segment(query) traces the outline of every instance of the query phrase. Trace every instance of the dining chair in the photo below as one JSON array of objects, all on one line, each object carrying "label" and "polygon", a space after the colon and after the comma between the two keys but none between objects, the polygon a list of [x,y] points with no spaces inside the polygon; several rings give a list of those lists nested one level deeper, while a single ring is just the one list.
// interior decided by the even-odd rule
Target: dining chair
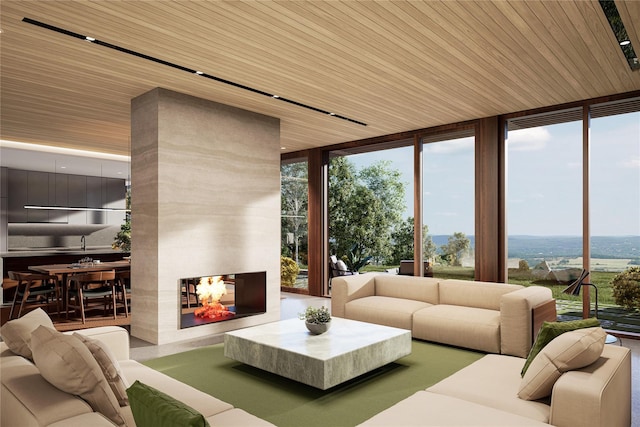
[{"label": "dining chair", "polygon": [[124,304],[125,310],[125,316],[128,317],[129,313],[129,302],[131,293],[130,270],[117,270],[115,276],[117,291],[117,298]]},{"label": "dining chair", "polygon": [[[90,300],[100,299],[104,305],[104,315],[107,316],[107,308],[113,306],[113,318],[117,319],[117,311],[115,270],[109,270],[107,271],[101,271],[81,273],[70,276],[68,280],[69,282],[67,307],[68,309],[67,314],[72,309],[75,311],[80,310],[81,314],[82,324],[86,323],[85,311],[90,307]],[[72,298],[75,300],[73,303]]]},{"label": "dining chair", "polygon": [[186,303],[186,307],[189,308],[192,306],[199,307],[199,300],[197,292],[197,280],[199,279],[193,278],[187,279],[181,279],[181,294],[183,298],[184,296],[183,308]]},{"label": "dining chair", "polygon": [[17,314],[18,319],[22,314],[24,309],[31,306],[40,306],[45,305],[47,312],[49,312],[49,304],[55,299],[56,302],[57,314],[60,315],[60,289],[57,276],[28,272],[24,272],[8,271],[9,278],[17,282],[13,300],[9,316],[11,320],[19,302],[19,308]]}]

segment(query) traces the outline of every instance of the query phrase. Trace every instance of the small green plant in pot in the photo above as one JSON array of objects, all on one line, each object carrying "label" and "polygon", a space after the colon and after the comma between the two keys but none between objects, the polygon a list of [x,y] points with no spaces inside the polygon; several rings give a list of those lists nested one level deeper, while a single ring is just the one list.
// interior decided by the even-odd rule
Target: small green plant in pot
[{"label": "small green plant in pot", "polygon": [[328,309],[324,306],[320,308],[307,307],[305,311],[299,314],[299,318],[302,320],[305,320],[305,324],[308,329],[312,334],[316,335],[321,334],[325,332],[329,329],[331,322],[331,316]]}]

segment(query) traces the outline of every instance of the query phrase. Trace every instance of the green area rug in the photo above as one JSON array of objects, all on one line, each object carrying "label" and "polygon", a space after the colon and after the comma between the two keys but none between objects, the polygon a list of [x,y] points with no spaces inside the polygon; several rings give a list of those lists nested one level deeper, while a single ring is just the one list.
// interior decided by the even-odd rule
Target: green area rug
[{"label": "green area rug", "polygon": [[281,427],[321,426],[325,427],[354,426],[409,396],[432,385],[482,357],[482,353],[413,340],[411,355],[350,381],[324,391],[248,366],[225,357],[223,353],[223,345],[219,344],[147,361],[144,364]]}]

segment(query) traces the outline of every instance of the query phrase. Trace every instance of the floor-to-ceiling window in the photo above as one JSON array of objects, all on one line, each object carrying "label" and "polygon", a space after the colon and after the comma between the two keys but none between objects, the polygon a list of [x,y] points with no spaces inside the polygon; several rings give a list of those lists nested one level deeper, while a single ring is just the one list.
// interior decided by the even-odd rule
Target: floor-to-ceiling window
[{"label": "floor-to-ceiling window", "polygon": [[[640,313],[625,307],[640,291],[632,289],[638,285],[616,278],[640,268],[640,99],[591,106],[590,147],[590,245],[591,251],[590,264],[591,282],[598,287],[599,318],[606,328],[636,332],[640,331]],[[616,296],[614,292],[614,281],[621,289],[620,295]],[[640,306],[640,298],[637,298],[636,307]],[[595,302],[595,294],[590,297]],[[640,278],[640,272],[634,276]]]},{"label": "floor-to-ceiling window", "polygon": [[426,272],[435,277],[473,280],[475,275],[475,143],[473,130],[465,130],[453,134],[422,138],[423,166],[422,198],[423,210],[423,259],[428,263],[430,271]]},{"label": "floor-to-ceiling window", "polygon": [[[640,331],[639,301],[636,297],[640,267],[640,100],[635,98],[622,101],[593,105],[532,116],[518,117],[507,121],[506,155],[508,282],[551,287],[558,304],[558,313],[561,319],[581,318],[585,313],[598,317],[606,328],[635,332]],[[562,293],[585,269],[589,274],[584,283],[588,283],[589,299]],[[630,291],[625,297],[616,297],[617,286]]]},{"label": "floor-to-ceiling window", "polygon": [[373,271],[394,271],[398,269],[401,259],[413,259],[413,140],[393,142],[392,147],[376,151],[352,150],[331,153],[329,169],[328,209],[329,217],[329,246],[330,254],[343,261],[348,270],[360,272]]},{"label": "floor-to-ceiling window", "polygon": [[286,287],[297,289],[304,291],[308,290],[308,164],[306,160],[302,161],[283,162],[281,166],[281,229],[282,285]]},{"label": "floor-to-ceiling window", "polygon": [[508,122],[507,147],[507,213],[508,283],[535,284],[551,287],[556,299],[579,299],[560,292],[572,281],[579,277],[582,270],[583,238],[583,140],[582,107],[568,110],[514,119]]}]

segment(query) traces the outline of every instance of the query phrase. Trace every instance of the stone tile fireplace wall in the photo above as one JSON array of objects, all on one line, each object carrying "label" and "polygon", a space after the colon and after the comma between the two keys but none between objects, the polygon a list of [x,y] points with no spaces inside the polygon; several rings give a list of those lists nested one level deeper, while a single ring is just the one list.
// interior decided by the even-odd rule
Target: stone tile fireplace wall
[{"label": "stone tile fireplace wall", "polygon": [[[132,310],[131,335],[152,343],[161,344],[219,333],[229,330],[278,320],[280,316],[280,265],[279,261],[280,219],[280,170],[279,123],[277,119],[160,88],[156,88],[132,100],[131,132],[132,160]],[[208,275],[213,271],[267,271],[267,313],[259,315],[185,329],[179,329],[179,311],[176,284],[179,278]]]}]

